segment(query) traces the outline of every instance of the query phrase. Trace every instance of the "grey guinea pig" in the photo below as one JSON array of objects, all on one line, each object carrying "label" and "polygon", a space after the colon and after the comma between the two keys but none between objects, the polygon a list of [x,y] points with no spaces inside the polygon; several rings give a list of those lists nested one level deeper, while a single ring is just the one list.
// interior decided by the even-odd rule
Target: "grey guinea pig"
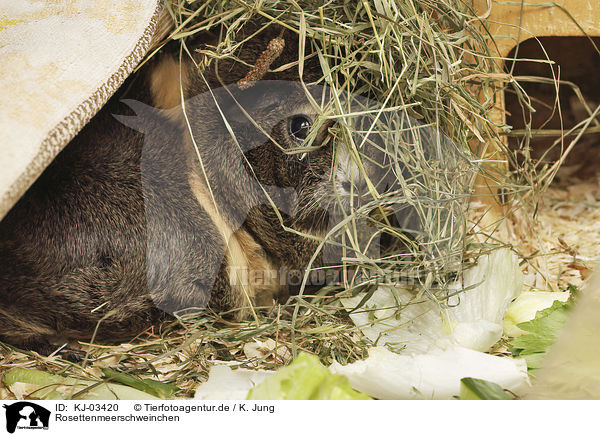
[{"label": "grey guinea pig", "polygon": [[[299,83],[297,67],[265,75],[264,82],[241,91],[235,84],[250,71],[244,64],[228,60],[211,63],[201,76],[189,59],[182,64],[167,51],[130,79],[56,158],[0,224],[0,341],[47,353],[57,341],[90,339],[97,327],[96,341],[113,342],[129,339],[178,310],[196,306],[232,311],[239,320],[247,315],[250,305],[266,305],[288,292],[278,271],[305,268],[317,246],[315,240],[285,230],[265,195],[267,191],[282,212],[285,225],[315,235],[324,233],[324,213],[315,200],[326,198],[337,185],[343,194],[349,183],[339,169],[332,174],[335,141],[328,137],[329,122],[322,124],[314,142],[315,149],[303,157],[281,150],[300,146],[317,114]],[[281,30],[273,26],[252,39],[235,55],[251,66]],[[285,32],[285,49],[271,68],[292,63],[298,57],[297,36]],[[304,78],[307,82],[320,76],[315,56],[306,62]],[[251,284],[239,277],[240,271],[264,271],[263,280]],[[225,90],[229,90],[261,127],[252,124]],[[180,89],[186,97],[185,117],[180,104]]]}]

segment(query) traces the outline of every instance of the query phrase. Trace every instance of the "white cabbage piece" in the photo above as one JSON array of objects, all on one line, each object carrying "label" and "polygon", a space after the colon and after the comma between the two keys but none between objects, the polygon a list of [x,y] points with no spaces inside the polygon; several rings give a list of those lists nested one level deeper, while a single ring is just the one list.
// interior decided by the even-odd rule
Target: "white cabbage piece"
[{"label": "white cabbage piece", "polygon": [[378,399],[449,399],[458,398],[460,391],[460,380],[465,377],[479,378],[496,383],[516,394],[523,393],[529,386],[526,362],[522,359],[515,359],[508,357],[499,357],[457,346],[453,346],[444,350],[438,349],[425,354],[411,355],[401,355],[390,351],[384,347],[374,347],[370,349],[368,359],[344,366],[335,362],[329,367],[332,373],[346,376],[354,389]]},{"label": "white cabbage piece", "polygon": [[259,370],[252,370],[240,368],[233,370],[228,365],[216,365],[210,368],[208,380],[200,385],[196,390],[194,397],[197,400],[243,400],[247,397],[249,390],[259,384],[266,378],[274,373],[273,371]]},{"label": "white cabbage piece", "polygon": [[364,294],[342,301],[353,321],[376,346],[369,350],[369,358],[344,366],[336,362],[329,368],[333,372],[347,376],[353,388],[378,399],[451,399],[460,395],[460,379],[466,377],[478,378],[493,382],[517,394],[529,385],[525,360],[488,355],[484,353],[501,338],[503,329],[502,323],[509,303],[521,293],[523,280],[516,255],[507,249],[499,249],[478,259],[478,264],[463,273],[463,285],[457,284],[455,289],[464,290],[449,298],[446,305],[427,297],[417,297],[408,290],[397,287],[379,287],[360,309],[353,310],[365,298]]},{"label": "white cabbage piece", "polygon": [[[353,311],[363,298],[364,294],[342,300],[345,307],[351,311],[350,317],[366,336],[377,345],[385,345],[403,353],[425,353],[432,350],[457,345],[480,351],[486,351],[501,338],[503,329],[502,323],[508,304],[520,294],[523,284],[523,278],[518,263],[517,256],[508,249],[500,249],[479,258],[477,265],[466,271],[463,276],[464,290],[449,298],[446,305],[435,301],[432,297],[424,296],[417,299],[409,290],[399,287],[379,287],[361,308]],[[455,289],[460,290],[461,286],[457,284]]]}]

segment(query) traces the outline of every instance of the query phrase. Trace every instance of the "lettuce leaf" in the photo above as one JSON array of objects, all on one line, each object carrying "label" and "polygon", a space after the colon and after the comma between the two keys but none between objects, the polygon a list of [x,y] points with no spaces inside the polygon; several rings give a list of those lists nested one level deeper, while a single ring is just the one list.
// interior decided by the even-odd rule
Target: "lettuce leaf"
[{"label": "lettuce leaf", "polygon": [[480,379],[468,377],[461,379],[460,396],[460,400],[510,400],[510,397],[501,386],[495,383]]},{"label": "lettuce leaf", "polygon": [[568,317],[568,312],[572,305],[572,299],[565,302],[555,300],[551,307],[537,312],[536,316],[533,320],[521,323],[516,326],[528,333],[524,335],[513,339],[510,341],[511,348],[508,350],[516,357],[522,357],[527,361],[528,369],[533,370],[540,368],[543,359],[550,346],[554,343],[560,331],[564,325]]},{"label": "lettuce leaf", "polygon": [[317,357],[306,353],[300,353],[296,359],[289,365],[280,369],[261,383],[249,391],[247,400],[367,400],[371,398],[365,394],[358,392],[351,388],[348,379],[344,376],[331,374],[327,368],[321,364]]}]

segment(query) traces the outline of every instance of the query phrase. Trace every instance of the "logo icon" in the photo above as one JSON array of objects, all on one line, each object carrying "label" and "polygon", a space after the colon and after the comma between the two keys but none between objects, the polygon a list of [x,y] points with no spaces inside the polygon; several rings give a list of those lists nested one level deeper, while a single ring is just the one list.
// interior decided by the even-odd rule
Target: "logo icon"
[{"label": "logo icon", "polygon": [[51,412],[45,408],[32,402],[22,401],[8,405],[4,405],[6,417],[6,428],[9,433],[14,433],[17,428],[22,429],[48,429],[49,421]]}]

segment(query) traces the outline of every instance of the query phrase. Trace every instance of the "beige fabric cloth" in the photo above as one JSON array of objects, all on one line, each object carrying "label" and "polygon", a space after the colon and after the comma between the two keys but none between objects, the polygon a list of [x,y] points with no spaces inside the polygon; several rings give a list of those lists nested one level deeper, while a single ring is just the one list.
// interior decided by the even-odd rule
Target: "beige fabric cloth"
[{"label": "beige fabric cloth", "polygon": [[148,50],[157,23],[162,2],[155,0],[0,0],[0,219],[6,214],[60,151],[98,111],[132,71]]}]

